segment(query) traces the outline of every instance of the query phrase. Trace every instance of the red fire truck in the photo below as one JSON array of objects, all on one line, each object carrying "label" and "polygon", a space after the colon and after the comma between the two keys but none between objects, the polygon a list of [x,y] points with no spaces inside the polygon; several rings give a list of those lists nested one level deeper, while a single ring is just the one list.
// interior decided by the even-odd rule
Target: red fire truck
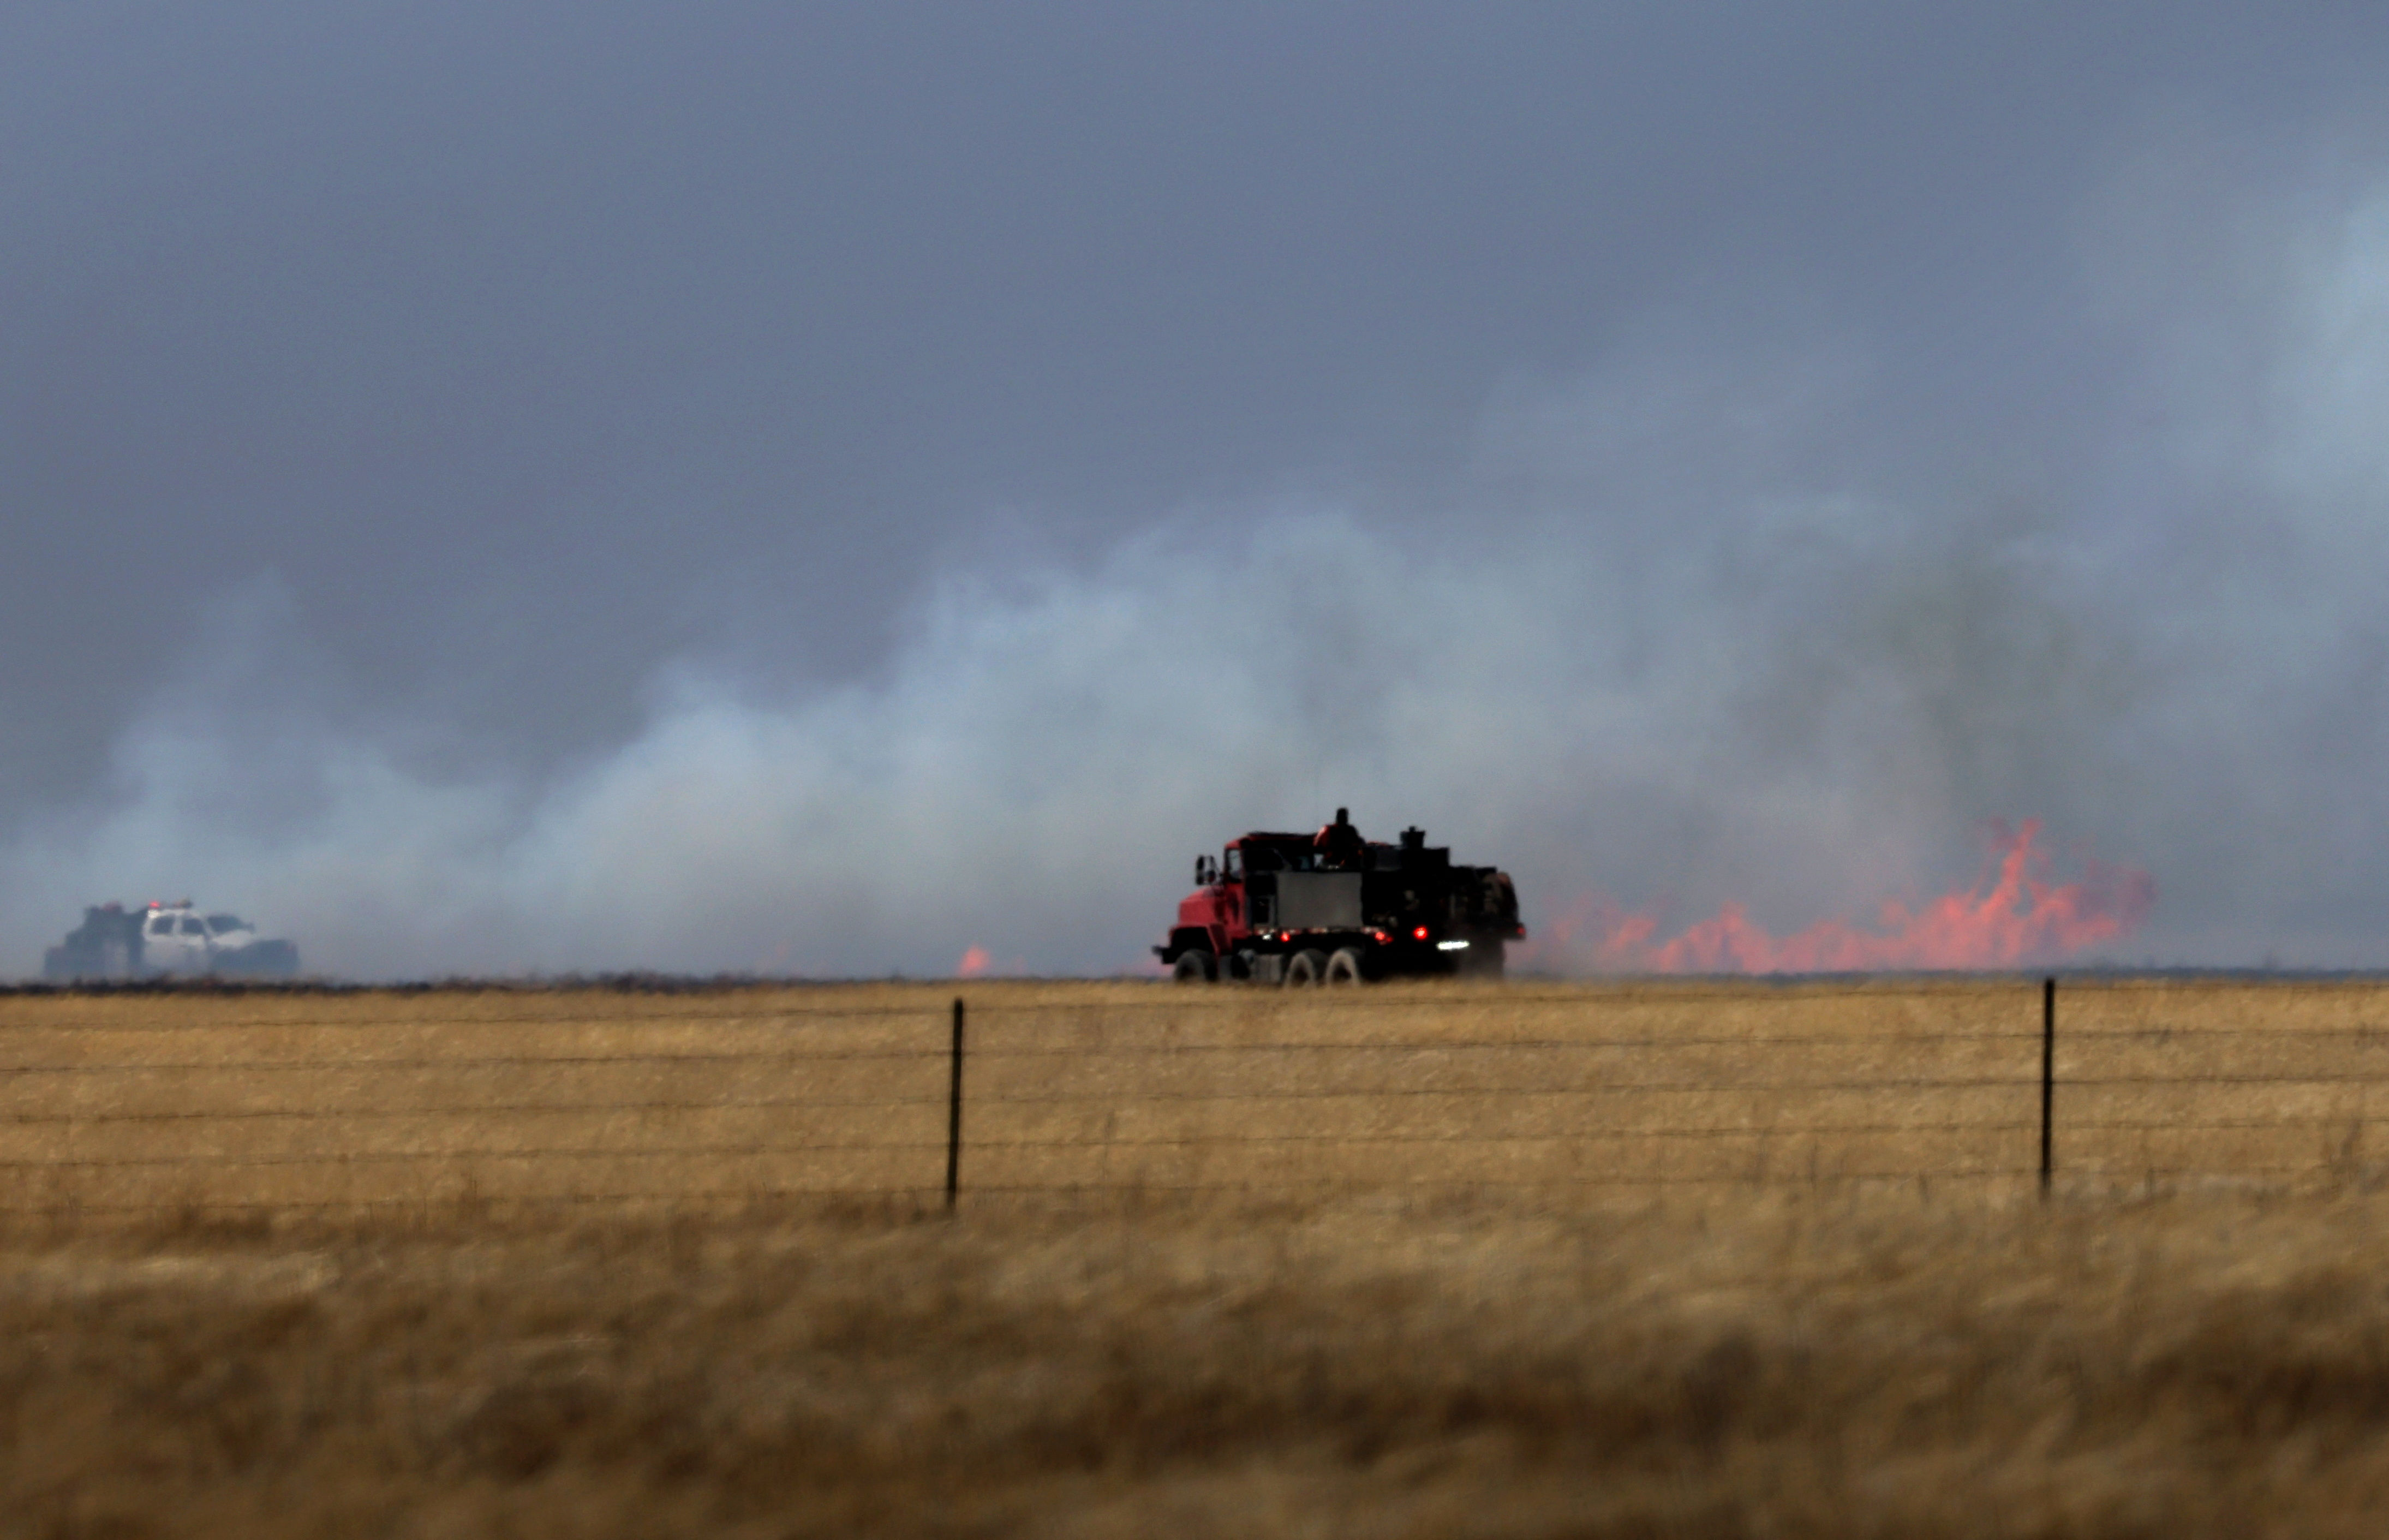
[{"label": "red fire truck", "polygon": [[1284,984],[1351,983],[1399,976],[1432,975],[1497,978],[1503,972],[1505,943],[1525,937],[1514,885],[1500,869],[1453,865],[1447,847],[1429,847],[1420,828],[1406,828],[1396,844],[1366,841],[1340,807],[1334,822],[1310,834],[1253,831],[1228,842],[1218,858],[1197,857],[1194,892],[1183,900],[1167,942],[1154,949],[1177,982],[1191,982],[1230,979]]}]

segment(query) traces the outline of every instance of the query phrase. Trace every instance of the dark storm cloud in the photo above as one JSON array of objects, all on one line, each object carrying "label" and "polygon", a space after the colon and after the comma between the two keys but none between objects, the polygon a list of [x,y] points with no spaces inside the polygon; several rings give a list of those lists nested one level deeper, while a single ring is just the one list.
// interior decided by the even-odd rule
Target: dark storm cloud
[{"label": "dark storm cloud", "polygon": [[581,967],[944,968],[968,943],[1038,968],[1113,968],[1133,958],[1193,849],[1253,822],[1305,823],[1339,800],[1510,863],[1545,907],[1592,890],[1696,908],[1735,895],[1785,924],[1968,873],[1981,820],[2026,815],[2157,874],[2161,956],[2382,961],[2382,695],[2389,176],[2374,100],[2389,30],[2368,6],[2259,16],[2230,6],[860,8],[249,6],[214,13],[136,6],[22,6],[0,21],[0,808],[15,828],[0,933],[20,967],[90,899],[196,893],[299,928],[320,963],[363,972]]}]

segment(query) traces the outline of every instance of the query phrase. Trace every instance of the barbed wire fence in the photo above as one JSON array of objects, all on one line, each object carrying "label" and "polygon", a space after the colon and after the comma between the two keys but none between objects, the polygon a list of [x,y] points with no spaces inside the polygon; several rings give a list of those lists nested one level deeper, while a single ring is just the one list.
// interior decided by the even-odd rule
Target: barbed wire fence
[{"label": "barbed wire fence", "polygon": [[1602,990],[1524,986],[1467,994],[1168,989],[1140,999],[941,999],[862,1006],[721,1000],[620,1015],[446,1009],[420,995],[390,1011],[233,1008],[194,1022],[163,1005],[95,1026],[20,1013],[0,1027],[0,1208],[324,1208],[475,1199],[582,1204],[873,1197],[939,1206],[1019,1195],[1318,1192],[1364,1188],[1591,1191],[1798,1185],[1976,1184],[2066,1192],[2232,1183],[2370,1180],[2368,1142],[2389,1071],[2389,985],[1980,981]]}]

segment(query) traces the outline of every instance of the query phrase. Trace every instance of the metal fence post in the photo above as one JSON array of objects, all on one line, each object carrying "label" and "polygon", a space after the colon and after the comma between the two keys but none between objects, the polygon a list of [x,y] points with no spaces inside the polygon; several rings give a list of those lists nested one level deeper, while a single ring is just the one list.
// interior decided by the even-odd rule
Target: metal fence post
[{"label": "metal fence post", "polygon": [[945,1187],[945,1209],[950,1215],[957,1203],[961,1136],[965,1012],[965,1000],[956,996],[952,1006],[952,1047],[948,1145]]},{"label": "metal fence post", "polygon": [[2053,1068],[2054,1053],[2056,980],[2050,976],[2044,980],[2038,1187],[2040,1197],[2045,1202],[2050,1196],[2053,1169]]}]

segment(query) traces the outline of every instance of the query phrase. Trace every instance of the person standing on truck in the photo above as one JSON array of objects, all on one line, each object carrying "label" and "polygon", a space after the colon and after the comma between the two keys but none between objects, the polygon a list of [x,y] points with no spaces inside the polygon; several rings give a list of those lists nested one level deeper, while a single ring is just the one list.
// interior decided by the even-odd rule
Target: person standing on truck
[{"label": "person standing on truck", "polygon": [[1365,852],[1366,843],[1360,832],[1348,820],[1348,808],[1337,807],[1334,823],[1322,828],[1314,837],[1313,848],[1320,866],[1329,869],[1349,869],[1359,865]]}]

